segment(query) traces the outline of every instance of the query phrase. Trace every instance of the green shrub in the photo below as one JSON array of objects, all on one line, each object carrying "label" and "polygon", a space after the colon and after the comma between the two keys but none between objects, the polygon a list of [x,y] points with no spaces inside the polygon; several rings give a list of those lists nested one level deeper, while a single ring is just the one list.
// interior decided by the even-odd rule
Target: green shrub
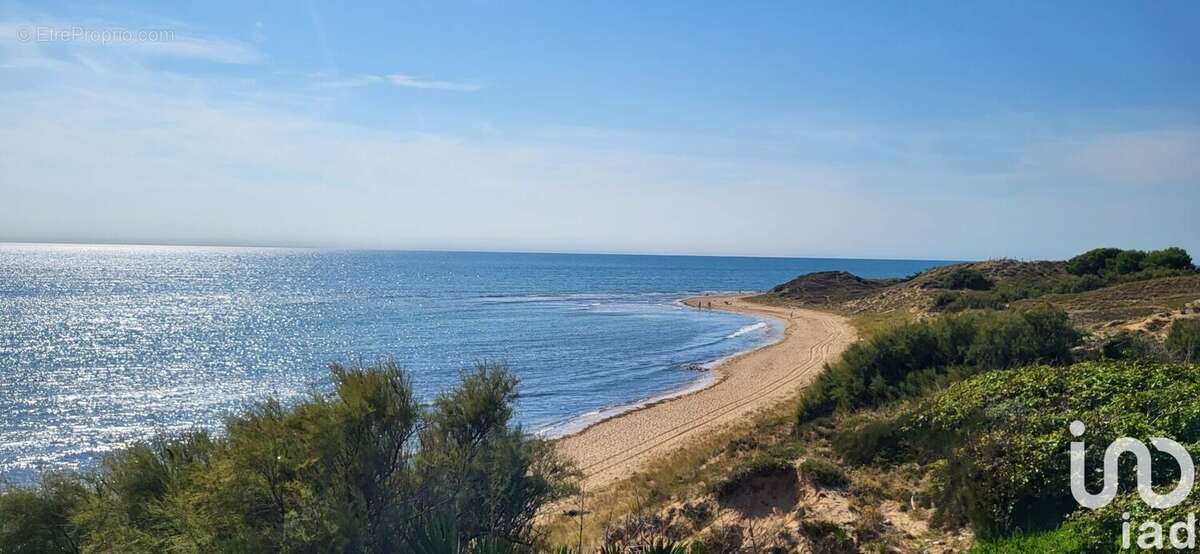
[{"label": "green shrub", "polygon": [[1138,250],[1124,250],[1115,256],[1111,261],[1111,265],[1110,270],[1119,275],[1134,273],[1142,270],[1147,256],[1145,252]]},{"label": "green shrub", "polygon": [[1165,348],[1175,359],[1187,362],[1200,362],[1200,319],[1178,319],[1173,322],[1165,342]]},{"label": "green shrub", "polygon": [[877,406],[889,401],[913,396],[952,380],[972,374],[974,370],[962,366],[971,365],[979,369],[1004,369],[1032,363],[1066,363],[1071,360],[1070,350],[1081,337],[1070,325],[1065,315],[1046,305],[1017,312],[978,312],[950,315],[933,320],[901,326],[876,334],[868,340],[851,345],[837,362],[827,366],[824,372],[803,392],[797,412],[797,423],[803,423],[835,412]]},{"label": "green shrub", "polygon": [[939,293],[934,299],[933,310],[948,313],[954,313],[972,309],[979,310],[1000,310],[1006,308],[1010,300],[1003,295],[995,292],[961,291],[963,292],[947,292]]},{"label": "green shrub", "polygon": [[1047,553],[1064,554],[1094,554],[1101,551],[1091,544],[1072,527],[1065,526],[1059,529],[1028,534],[1021,534],[1005,538],[992,542],[985,542],[978,544],[971,550],[971,554],[1043,554]]},{"label": "green shrub", "polygon": [[369,368],[332,367],[334,391],[286,406],[274,401],[260,403],[227,421],[225,435],[215,438],[199,432],[137,444],[109,456],[95,472],[78,478],[47,478],[37,487],[0,490],[0,551],[74,552],[83,551],[157,552],[166,551],[334,551],[385,552],[413,550],[424,535],[421,522],[448,518],[465,543],[528,543],[537,510],[570,491],[572,472],[545,441],[531,438],[510,423],[517,382],[502,366],[482,367],[463,376],[459,387],[439,397],[427,411],[417,405],[407,376],[391,363]]},{"label": "green shrub", "polygon": [[1123,250],[1115,248],[1100,248],[1091,250],[1068,260],[1066,267],[1071,274],[1078,276],[1092,275],[1103,278],[1107,282],[1113,282],[1121,276],[1143,274],[1141,278],[1147,278],[1159,271],[1176,271],[1191,272],[1195,270],[1190,255],[1183,249],[1176,246],[1148,252],[1136,250]]},{"label": "green shrub", "polygon": [[[906,411],[912,422],[904,428],[904,440],[913,450],[913,458],[928,461],[939,460],[934,522],[951,526],[969,523],[981,539],[993,540],[1016,533],[1053,529],[1078,506],[1069,492],[1069,445],[1075,438],[1067,431],[1069,422],[1080,419],[1087,425],[1088,467],[1100,467],[1104,449],[1115,438],[1125,436],[1147,441],[1149,437],[1170,437],[1186,445],[1200,440],[1200,406],[1193,401],[1200,393],[1200,372],[1186,365],[1091,362],[1065,367],[1036,366],[1007,372],[984,373],[953,385]],[[1152,478],[1156,485],[1169,484],[1179,477],[1177,464],[1154,464]],[[1134,474],[1121,472],[1122,490],[1134,490]],[[1089,474],[1089,490],[1097,490],[1100,473]]]},{"label": "green shrub", "polygon": [[842,459],[851,464],[861,465],[869,463],[886,462],[901,458],[906,452],[903,428],[905,424],[901,419],[893,417],[869,419],[859,423],[847,422],[842,425],[840,430],[833,435],[831,442],[833,449]]},{"label": "green shrub", "polygon": [[1054,288],[1054,292],[1061,293],[1080,293],[1101,288],[1106,285],[1105,280],[1098,276],[1093,274],[1086,274],[1082,276],[1071,276],[1057,283]]},{"label": "green shrub", "polygon": [[953,270],[939,280],[937,284],[942,288],[954,290],[968,289],[971,290],[989,290],[993,287],[994,283],[980,272],[974,269],[964,267]]},{"label": "green shrub", "polygon": [[1100,348],[1100,354],[1104,359],[1115,360],[1142,361],[1162,361],[1163,356],[1159,345],[1144,334],[1127,331],[1123,331],[1105,339]]},{"label": "green shrub", "polygon": [[776,476],[795,476],[795,469],[790,461],[769,455],[759,455],[739,463],[722,479],[709,485],[709,492],[713,494],[720,500],[725,500],[740,490],[754,480]]},{"label": "green shrub", "polygon": [[1113,262],[1113,261],[1122,251],[1117,248],[1096,248],[1074,257],[1068,260],[1066,266],[1068,272],[1077,276],[1088,275],[1100,275],[1106,272]]},{"label": "green shrub", "polygon": [[810,542],[813,554],[853,554],[858,552],[853,540],[847,531],[834,523],[826,521],[805,519],[800,525],[800,531]]},{"label": "green shrub", "polygon": [[27,488],[13,487],[0,488],[0,552],[60,553],[77,552],[81,534],[71,520],[71,515],[78,512],[93,490],[76,477],[65,474],[52,473],[43,476],[36,486]]},{"label": "green shrub", "polygon": [[1109,280],[1114,283],[1123,283],[1148,280],[1153,279],[1190,276],[1195,274],[1194,269],[1181,269],[1155,268],[1153,269],[1147,269],[1134,273],[1116,276]]},{"label": "green shrub", "polygon": [[976,335],[966,355],[966,363],[992,369],[1003,369],[1038,363],[1064,364],[1071,361],[1071,348],[1080,342],[1081,336],[1070,324],[1066,314],[1047,305],[1020,312],[1002,312],[980,321]]},{"label": "green shrub", "polygon": [[1162,269],[1185,270],[1195,270],[1191,257],[1184,249],[1177,247],[1169,247],[1169,248],[1149,252],[1143,260],[1142,269]]},{"label": "green shrub", "polygon": [[834,488],[843,488],[849,485],[850,480],[845,471],[834,462],[821,458],[810,458],[803,461],[800,465],[801,472],[813,483],[820,486]]}]

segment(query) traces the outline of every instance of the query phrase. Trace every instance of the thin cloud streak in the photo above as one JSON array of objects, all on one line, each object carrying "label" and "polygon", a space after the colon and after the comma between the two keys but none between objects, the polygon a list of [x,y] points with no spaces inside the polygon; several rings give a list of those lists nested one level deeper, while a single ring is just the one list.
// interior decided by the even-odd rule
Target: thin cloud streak
[{"label": "thin cloud streak", "polygon": [[325,79],[317,82],[316,86],[320,88],[335,89],[349,89],[358,88],[381,84],[390,84],[398,87],[431,90],[466,92],[474,92],[484,89],[483,85],[475,82],[461,82],[420,78],[403,74],[391,74],[386,76],[376,75],[365,75],[336,79]]},{"label": "thin cloud streak", "polygon": [[[388,86],[471,92],[482,85],[398,75],[303,74],[301,80],[270,84],[125,63],[125,52],[8,48],[0,42],[0,67],[40,62],[58,70],[23,87],[0,88],[0,176],[0,239],[271,243],[422,248],[655,252],[964,259],[1002,255],[1059,257],[1100,244],[1156,249],[1200,236],[1189,210],[1199,176],[1200,127],[1147,125],[1067,131],[1048,120],[1044,131],[1025,131],[1021,120],[972,119],[932,128],[894,127],[871,121],[800,121],[781,132],[764,123],[753,136],[660,135],[616,129],[542,128],[516,130],[482,123],[454,130],[375,126],[340,118],[321,100],[308,96],[314,83],[332,88]],[[1125,183],[1164,187],[1154,195]],[[1127,243],[1131,225],[1139,228],[1138,243]],[[1111,114],[1096,113],[1089,119],[1103,121]],[[1139,216],[1122,209],[1136,204]]]},{"label": "thin cloud streak", "polygon": [[482,84],[467,82],[458,82],[439,80],[425,79],[403,74],[392,74],[387,77],[390,82],[397,86],[411,88],[454,91],[469,92],[477,91],[483,88]]}]

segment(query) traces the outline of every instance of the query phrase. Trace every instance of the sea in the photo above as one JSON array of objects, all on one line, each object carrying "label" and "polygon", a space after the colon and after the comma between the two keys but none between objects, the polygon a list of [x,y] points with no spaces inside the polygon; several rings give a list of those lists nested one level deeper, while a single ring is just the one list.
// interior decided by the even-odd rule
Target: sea
[{"label": "sea", "polygon": [[198,428],[220,431],[224,417],[270,397],[288,401],[329,390],[329,363],[367,364],[393,359],[411,374],[419,398],[425,402],[456,384],[463,371],[481,363],[505,363],[520,380],[515,419],[526,431],[553,438],[648,402],[702,387],[713,378],[704,369],[723,358],[776,341],[782,332],[777,320],[684,307],[679,300],[695,294],[764,290],[809,271],[844,270],[870,278],[905,276],[949,261],[294,249],[225,247],[19,244],[0,244],[0,479],[21,483],[46,470],[87,469],[109,452],[135,441]]}]

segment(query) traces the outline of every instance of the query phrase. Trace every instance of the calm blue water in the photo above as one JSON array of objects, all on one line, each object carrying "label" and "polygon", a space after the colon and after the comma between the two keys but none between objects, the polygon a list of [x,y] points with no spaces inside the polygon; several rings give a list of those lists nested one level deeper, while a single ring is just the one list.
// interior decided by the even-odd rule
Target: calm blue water
[{"label": "calm blue water", "polygon": [[0,244],[0,472],[20,481],[39,469],[87,466],[100,454],[142,437],[200,426],[218,429],[223,415],[270,394],[289,399],[326,385],[328,362],[394,358],[413,373],[418,392],[426,399],[456,382],[458,370],[481,361],[506,361],[522,381],[518,418],[531,431],[560,432],[596,413],[679,390],[705,376],[683,366],[711,361],[771,340],[777,328],[740,315],[689,309],[676,304],[681,297],[700,292],[761,290],[806,272],[841,268],[866,277],[902,276],[940,263],[922,261],[360,251],[136,246],[73,246]]}]

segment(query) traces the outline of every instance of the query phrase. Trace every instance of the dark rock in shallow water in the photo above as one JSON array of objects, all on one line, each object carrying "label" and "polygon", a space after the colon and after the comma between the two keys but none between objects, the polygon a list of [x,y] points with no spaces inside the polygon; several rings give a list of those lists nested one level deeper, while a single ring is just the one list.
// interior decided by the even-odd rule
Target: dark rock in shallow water
[{"label": "dark rock in shallow water", "polygon": [[683,366],[684,370],[703,372],[709,371],[710,368],[703,364],[697,363],[690,363]]}]

